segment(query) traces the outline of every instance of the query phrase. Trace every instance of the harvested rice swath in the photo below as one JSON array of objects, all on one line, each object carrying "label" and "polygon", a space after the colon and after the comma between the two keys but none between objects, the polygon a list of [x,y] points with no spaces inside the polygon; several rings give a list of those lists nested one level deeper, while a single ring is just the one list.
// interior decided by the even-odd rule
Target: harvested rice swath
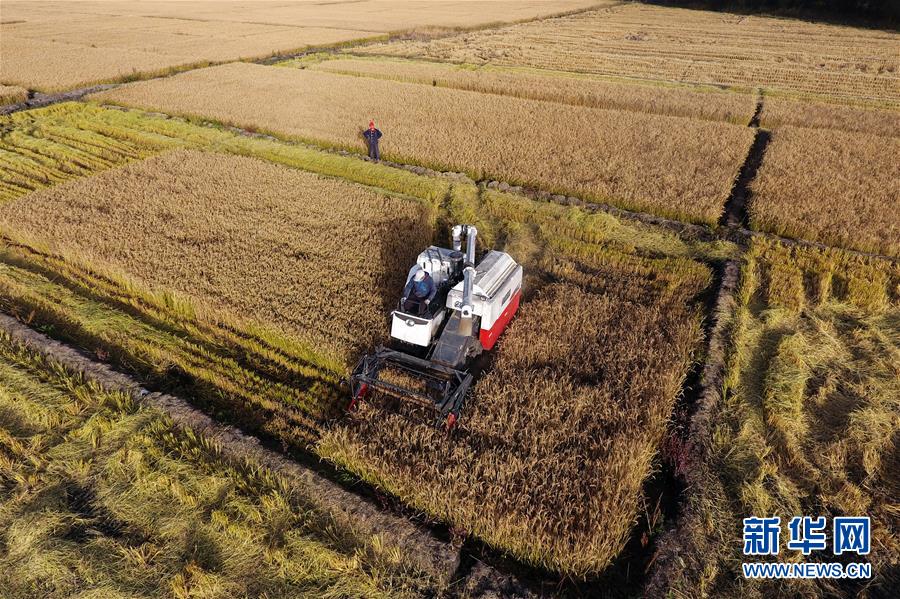
[{"label": "harvested rice swath", "polygon": [[232,64],[184,73],[170,78],[133,84],[93,96],[97,99],[166,112],[197,116],[363,152],[361,131],[372,117],[384,133],[382,152],[387,158],[447,170],[464,170],[477,179],[490,177],[611,203],[631,209],[707,223],[716,223],[754,135],[747,127],[699,120],[601,109],[366,78],[248,64]]},{"label": "harvested rice swath", "polygon": [[750,89],[759,87],[794,94],[827,97],[831,99],[900,107],[900,58],[897,51],[900,35],[891,32],[786,19],[628,3],[569,16],[524,23],[428,40],[402,40],[355,49],[361,53],[413,57],[461,63],[521,66],[690,83],[715,84]]},{"label": "harvested rice swath", "polygon": [[0,573],[4,597],[56,597],[215,596],[254,596],[295,597],[325,594],[336,597],[413,597],[425,583],[423,575],[405,577],[397,573],[403,554],[391,555],[390,561],[365,544],[363,536],[332,516],[334,507],[296,479],[287,479],[254,461],[238,462],[218,450],[216,443],[192,430],[179,428],[161,411],[135,403],[129,395],[104,390],[23,349],[4,335],[0,336],[0,458],[0,521],[4,550],[0,555]]}]

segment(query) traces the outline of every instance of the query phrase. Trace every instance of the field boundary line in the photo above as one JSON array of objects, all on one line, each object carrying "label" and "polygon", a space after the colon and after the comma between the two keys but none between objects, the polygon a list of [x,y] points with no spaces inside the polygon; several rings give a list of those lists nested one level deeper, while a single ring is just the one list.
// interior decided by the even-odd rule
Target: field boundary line
[{"label": "field boundary line", "polygon": [[756,109],[747,126],[755,131],[754,137],[744,161],[741,166],[731,191],[725,203],[719,225],[732,229],[749,226],[749,205],[752,200],[752,193],[750,186],[754,180],[765,157],[765,153],[771,138],[771,132],[760,127],[760,117],[763,109],[764,97],[761,91],[758,91]]},{"label": "field boundary line", "polygon": [[378,509],[373,504],[307,468],[263,446],[257,438],[246,434],[236,427],[218,423],[183,399],[167,394],[150,392],[131,377],[93,360],[69,346],[49,338],[6,314],[0,313],[0,328],[25,347],[98,383],[107,390],[125,392],[141,403],[163,411],[181,428],[196,431],[218,444],[226,457],[233,460],[250,460],[295,481],[309,492],[335,520],[353,530],[368,535],[381,535],[394,545],[420,569],[446,584],[456,571],[459,561],[459,550],[418,527],[407,519]]},{"label": "field boundary line", "polygon": [[704,546],[708,538],[697,535],[695,529],[704,530],[693,521],[697,518],[692,509],[692,499],[696,489],[705,488],[707,493],[720,494],[721,489],[710,489],[711,484],[718,485],[718,479],[708,472],[705,440],[709,437],[712,413],[722,401],[733,322],[737,305],[736,297],[740,276],[740,257],[724,262],[712,312],[714,321],[706,345],[706,351],[700,377],[700,388],[685,430],[679,435],[681,447],[676,458],[675,468],[685,487],[679,503],[679,515],[673,527],[662,532],[657,541],[657,548],[644,590],[645,596],[670,596],[669,582],[675,579],[673,571],[703,572]]}]

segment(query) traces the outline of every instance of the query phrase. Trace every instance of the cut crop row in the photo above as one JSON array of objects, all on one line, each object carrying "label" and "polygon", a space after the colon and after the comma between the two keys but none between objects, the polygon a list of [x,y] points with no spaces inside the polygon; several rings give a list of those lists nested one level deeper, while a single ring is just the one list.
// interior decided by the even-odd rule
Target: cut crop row
[{"label": "cut crop row", "polygon": [[355,49],[360,53],[413,57],[460,63],[519,66],[681,82],[735,86],[746,90],[759,87],[794,94],[900,107],[897,47],[900,36],[895,32],[873,30],[777,18],[626,3],[618,6],[557,18],[427,40],[401,40]]},{"label": "cut crop row", "polygon": [[[690,544],[679,548],[687,560],[671,569],[672,577],[666,584],[670,594],[688,593],[702,586],[710,595],[835,597],[898,587],[900,579],[894,565],[900,560],[900,537],[896,525],[896,500],[900,487],[900,266],[887,260],[866,258],[832,249],[820,250],[755,239],[746,255],[739,284],[735,312],[727,318],[731,337],[723,394],[703,418],[708,424],[690,440],[702,463],[685,463],[692,471],[692,484],[687,492],[680,529]],[[779,516],[783,524],[798,515],[811,514],[828,517],[856,515],[871,517],[873,552],[865,559],[873,564],[873,579],[858,582],[829,580],[745,581],[741,574],[741,520],[749,514]],[[813,553],[806,561],[834,560],[830,555]],[[799,552],[786,551],[782,540],[782,559],[790,559]]]}]

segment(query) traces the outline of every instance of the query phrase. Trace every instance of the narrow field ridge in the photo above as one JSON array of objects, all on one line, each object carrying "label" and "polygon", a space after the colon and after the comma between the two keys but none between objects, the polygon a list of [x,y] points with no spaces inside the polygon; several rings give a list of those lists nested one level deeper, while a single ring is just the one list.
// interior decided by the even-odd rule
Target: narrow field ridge
[{"label": "narrow field ridge", "polygon": [[72,348],[38,333],[6,314],[0,314],[0,329],[28,348],[100,384],[108,390],[128,393],[138,401],[163,411],[180,427],[200,433],[219,445],[224,455],[234,460],[249,460],[291,479],[309,490],[310,496],[316,497],[337,521],[365,534],[382,536],[401,550],[418,568],[447,584],[457,569],[459,561],[459,550],[417,527],[406,519],[381,511],[364,499],[319,476],[307,468],[261,446],[259,440],[245,434],[235,427],[221,425],[205,414],[192,407],[184,400],[168,394],[151,393],[132,378],[113,369],[108,365],[96,362]]},{"label": "narrow field ridge", "polygon": [[697,564],[697,559],[702,560],[704,545],[709,540],[696,534],[701,527],[696,526],[697,512],[692,500],[692,491],[710,483],[714,478],[708,475],[703,440],[709,436],[710,419],[712,412],[722,399],[722,391],[725,382],[727,350],[730,334],[730,328],[736,304],[735,296],[739,279],[740,269],[738,260],[729,260],[723,266],[712,313],[714,321],[708,339],[705,358],[700,377],[700,390],[687,426],[685,447],[680,463],[676,465],[679,474],[685,484],[685,494],[681,499],[680,513],[675,527],[662,533],[657,542],[658,549],[644,590],[645,596],[656,597],[668,596],[672,590],[668,582],[674,579],[673,573],[680,570],[694,572],[702,571],[702,564]]}]

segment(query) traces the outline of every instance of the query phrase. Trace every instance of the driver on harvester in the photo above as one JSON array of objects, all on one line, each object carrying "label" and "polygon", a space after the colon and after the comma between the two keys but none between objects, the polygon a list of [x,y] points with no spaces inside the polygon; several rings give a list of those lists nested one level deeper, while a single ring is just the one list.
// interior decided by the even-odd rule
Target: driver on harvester
[{"label": "driver on harvester", "polygon": [[437,288],[431,275],[423,269],[419,268],[415,273],[408,281],[403,293],[402,306],[404,311],[421,315],[425,313],[436,294]]}]

